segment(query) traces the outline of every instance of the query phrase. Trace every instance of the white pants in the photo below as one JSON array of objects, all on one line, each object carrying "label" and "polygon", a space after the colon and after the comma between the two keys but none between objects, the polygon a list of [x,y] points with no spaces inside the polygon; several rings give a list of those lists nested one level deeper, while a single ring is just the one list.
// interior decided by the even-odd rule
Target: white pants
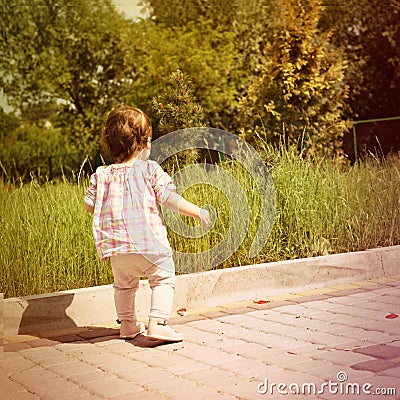
[{"label": "white pants", "polygon": [[135,303],[135,296],[139,286],[139,279],[143,276],[147,276],[152,293],[149,317],[161,318],[168,320],[172,309],[175,286],[175,270],[172,256],[148,254],[144,255],[135,253],[131,254],[117,255],[110,257],[111,264],[114,277],[114,298],[118,319],[121,321],[125,320],[136,321]]}]

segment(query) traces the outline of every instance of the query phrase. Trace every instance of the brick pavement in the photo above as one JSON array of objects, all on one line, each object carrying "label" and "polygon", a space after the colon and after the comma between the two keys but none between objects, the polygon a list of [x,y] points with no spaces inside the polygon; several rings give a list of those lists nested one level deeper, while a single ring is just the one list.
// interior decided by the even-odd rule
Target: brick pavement
[{"label": "brick pavement", "polygon": [[[400,316],[400,275],[306,291],[209,308],[194,310],[184,317],[175,317],[171,321],[185,336],[183,343],[169,344],[148,341],[144,335],[129,341],[118,339],[118,326],[114,323],[105,323],[100,326],[78,327],[32,335],[23,335],[4,338],[4,351],[0,355],[0,400],[98,400],[102,399],[127,400],[165,399],[180,400],[289,399],[308,398],[325,400],[350,398],[367,399],[400,399]],[[370,394],[380,391],[384,394]]]}]

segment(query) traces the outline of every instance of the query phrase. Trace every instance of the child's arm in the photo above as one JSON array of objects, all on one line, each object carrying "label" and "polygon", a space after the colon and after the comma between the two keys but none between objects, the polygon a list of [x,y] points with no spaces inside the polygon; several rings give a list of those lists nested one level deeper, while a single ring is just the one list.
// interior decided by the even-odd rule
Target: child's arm
[{"label": "child's arm", "polygon": [[84,206],[85,210],[86,210],[92,214],[94,213],[94,208],[93,206],[88,204],[85,201]]},{"label": "child's arm", "polygon": [[97,181],[96,174],[93,174],[90,179],[90,184],[88,188],[86,190],[84,196],[84,206],[85,210],[86,210],[92,214],[94,213],[94,207],[95,203],[96,191]]},{"label": "child's arm", "polygon": [[200,208],[194,204],[188,201],[181,196],[174,192],[172,192],[168,197],[162,204],[173,211],[177,212],[180,214],[192,217],[200,221],[206,229],[210,224],[211,220],[209,212],[206,209]]}]

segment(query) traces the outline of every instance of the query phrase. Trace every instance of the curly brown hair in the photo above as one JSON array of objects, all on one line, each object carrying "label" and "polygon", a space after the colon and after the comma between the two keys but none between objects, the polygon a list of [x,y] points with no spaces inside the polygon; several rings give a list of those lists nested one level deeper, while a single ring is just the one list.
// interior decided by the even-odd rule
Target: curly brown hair
[{"label": "curly brown hair", "polygon": [[102,136],[102,142],[112,158],[118,163],[126,160],[135,153],[141,150],[147,146],[148,140],[152,135],[152,128],[151,123],[147,115],[139,109],[133,107],[122,105],[110,112],[103,127]]}]

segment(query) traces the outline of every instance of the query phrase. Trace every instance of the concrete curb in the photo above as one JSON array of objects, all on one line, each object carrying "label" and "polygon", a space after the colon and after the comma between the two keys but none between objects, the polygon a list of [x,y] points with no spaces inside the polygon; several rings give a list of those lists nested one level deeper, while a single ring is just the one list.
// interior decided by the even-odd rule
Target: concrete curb
[{"label": "concrete curb", "polygon": [[[357,252],[347,253],[279,262],[252,265],[177,276],[177,283],[174,309],[183,307],[190,309],[261,298],[282,293],[290,293],[295,291],[328,286],[334,283],[347,283],[355,280],[370,279],[400,274],[400,245]],[[4,299],[0,304],[4,320],[0,322],[4,327],[3,336],[11,336],[95,324],[115,319],[112,284],[96,287],[65,291],[48,294]],[[136,298],[136,307],[139,318],[146,318],[150,305],[151,292],[146,280],[142,280]]]}]

